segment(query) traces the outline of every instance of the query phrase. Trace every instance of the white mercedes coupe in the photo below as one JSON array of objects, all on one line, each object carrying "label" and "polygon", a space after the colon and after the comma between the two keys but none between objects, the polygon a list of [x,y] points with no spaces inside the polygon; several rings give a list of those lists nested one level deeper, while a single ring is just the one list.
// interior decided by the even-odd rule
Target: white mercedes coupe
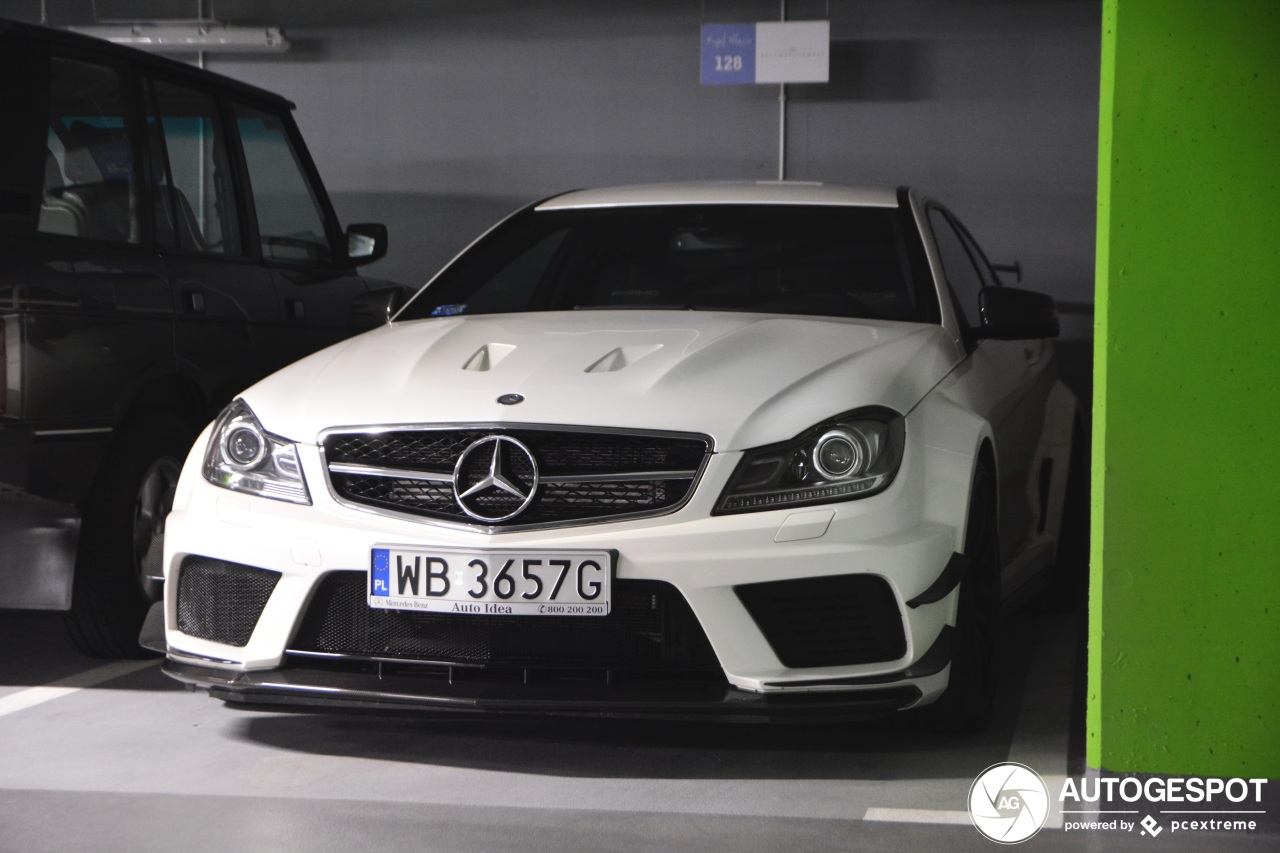
[{"label": "white mercedes coupe", "polygon": [[1059,560],[1061,522],[1078,423],[1077,400],[1058,379],[1051,342],[1059,326],[1051,298],[1002,285],[977,243],[948,209],[910,189],[859,189],[796,183],[649,186],[570,192],[523,208],[489,230],[400,308],[388,299],[386,324],[295,363],[245,391],[202,433],[183,469],[164,538],[165,596],[152,610],[142,641],[167,653],[166,673],[228,702],[656,718],[847,719],[933,706],[918,715],[948,730],[980,729],[993,706],[1000,613],[1048,579]]}]

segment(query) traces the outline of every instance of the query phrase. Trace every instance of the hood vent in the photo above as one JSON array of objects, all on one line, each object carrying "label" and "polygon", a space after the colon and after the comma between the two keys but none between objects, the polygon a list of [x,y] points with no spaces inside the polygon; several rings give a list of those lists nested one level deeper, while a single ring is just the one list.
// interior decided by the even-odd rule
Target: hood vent
[{"label": "hood vent", "polygon": [[512,352],[517,348],[513,345],[494,343],[490,343],[482,346],[471,356],[463,366],[463,370],[482,372],[488,371],[495,367]]},{"label": "hood vent", "polygon": [[584,371],[588,373],[598,373],[615,372],[623,369],[650,354],[662,348],[661,343],[643,346],[632,346],[615,348],[592,364]]}]

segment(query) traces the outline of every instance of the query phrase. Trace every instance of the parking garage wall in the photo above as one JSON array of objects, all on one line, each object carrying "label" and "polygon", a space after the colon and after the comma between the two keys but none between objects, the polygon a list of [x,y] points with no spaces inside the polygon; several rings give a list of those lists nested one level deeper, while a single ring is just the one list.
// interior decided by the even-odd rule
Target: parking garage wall
[{"label": "parking garage wall", "polygon": [[1280,55],[1275,48],[1280,9],[1270,0],[1106,0],[1100,140],[1093,549],[1088,738],[1088,764],[1114,771],[1280,778],[1280,562],[1280,446],[1275,435],[1280,419],[1280,337],[1277,333],[1280,211],[1280,110]]}]

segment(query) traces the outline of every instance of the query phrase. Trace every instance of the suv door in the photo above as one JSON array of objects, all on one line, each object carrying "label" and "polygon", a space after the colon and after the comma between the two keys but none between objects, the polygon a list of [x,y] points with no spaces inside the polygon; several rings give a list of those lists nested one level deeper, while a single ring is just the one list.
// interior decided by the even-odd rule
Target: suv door
[{"label": "suv door", "polygon": [[84,460],[96,458],[90,446],[112,435],[121,399],[154,378],[172,372],[172,299],[159,261],[145,245],[142,170],[127,75],[122,68],[87,59],[54,54],[49,60],[49,103],[42,193],[35,233],[24,250],[26,283],[18,297],[24,314],[24,357],[20,416],[30,422],[35,437],[31,481],[41,483],[43,496],[77,503],[86,498]]},{"label": "suv door", "polygon": [[261,256],[272,272],[282,318],[280,352],[285,364],[353,334],[351,311],[353,300],[369,290],[367,281],[352,272],[332,208],[314,176],[313,168],[290,116],[234,101],[232,106],[252,193],[252,204]]},{"label": "suv door", "polygon": [[[163,532],[180,468],[200,428],[236,393],[281,365],[281,305],[293,298],[291,358],[346,334],[351,295],[368,290],[354,274],[336,220],[290,118],[288,102],[269,92],[169,60],[60,31],[0,20],[0,76],[22,85],[0,86],[0,375],[0,607],[68,610],[68,626],[80,650],[93,655],[139,655],[138,632],[163,579]],[[297,175],[255,174],[261,197],[252,198],[240,126],[257,121],[283,144]],[[352,226],[361,262],[373,262],[387,250],[384,226]],[[292,223],[288,204],[307,198],[320,222]],[[316,238],[314,251],[289,256],[289,236],[299,229]],[[268,240],[259,239],[256,208],[268,213]],[[277,168],[249,145],[256,167]]]},{"label": "suv door", "polygon": [[175,347],[181,373],[197,381],[210,401],[225,401],[280,364],[279,339],[280,313],[271,274],[254,256],[248,234],[246,200],[228,119],[215,92],[158,77],[145,83],[147,125],[151,143],[157,241],[176,302]]}]

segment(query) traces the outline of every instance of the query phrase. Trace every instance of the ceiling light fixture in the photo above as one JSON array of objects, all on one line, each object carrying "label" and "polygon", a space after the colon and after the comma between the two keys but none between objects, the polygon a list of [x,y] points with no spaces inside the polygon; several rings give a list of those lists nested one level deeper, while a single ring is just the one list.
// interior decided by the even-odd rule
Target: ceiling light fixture
[{"label": "ceiling light fixture", "polygon": [[289,44],[280,27],[264,26],[229,26],[213,21],[156,20],[152,21],[119,21],[66,27],[70,31],[158,53],[220,52],[225,53],[280,53],[288,50]]}]

